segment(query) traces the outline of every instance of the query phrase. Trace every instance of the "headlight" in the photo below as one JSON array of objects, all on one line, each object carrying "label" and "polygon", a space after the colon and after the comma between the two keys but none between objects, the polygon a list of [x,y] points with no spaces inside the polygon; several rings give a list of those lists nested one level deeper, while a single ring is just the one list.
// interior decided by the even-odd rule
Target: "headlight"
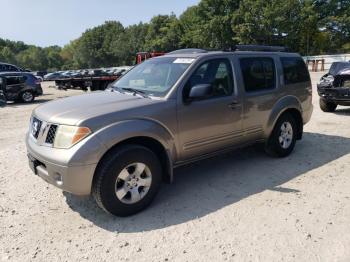
[{"label": "headlight", "polygon": [[86,137],[90,134],[91,134],[91,130],[89,128],[85,127],[69,126],[63,125],[59,125],[55,135],[54,146],[56,148],[64,148],[66,149],[71,147]]}]

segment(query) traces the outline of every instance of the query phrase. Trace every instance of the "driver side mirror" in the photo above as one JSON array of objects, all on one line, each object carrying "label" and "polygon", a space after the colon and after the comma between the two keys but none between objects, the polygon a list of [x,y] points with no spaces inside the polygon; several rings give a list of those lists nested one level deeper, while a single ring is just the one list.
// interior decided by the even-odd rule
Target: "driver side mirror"
[{"label": "driver side mirror", "polygon": [[199,84],[192,87],[189,93],[189,97],[188,97],[190,101],[195,100],[199,100],[204,99],[212,95],[213,91],[213,88],[211,84]]}]

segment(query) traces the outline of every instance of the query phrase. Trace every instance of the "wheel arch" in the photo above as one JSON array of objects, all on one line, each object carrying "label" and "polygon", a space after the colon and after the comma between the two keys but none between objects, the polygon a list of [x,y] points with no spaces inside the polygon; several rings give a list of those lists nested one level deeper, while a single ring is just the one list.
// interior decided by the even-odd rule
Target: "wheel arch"
[{"label": "wheel arch", "polygon": [[98,161],[97,167],[107,155],[117,148],[129,144],[134,144],[143,146],[153,151],[159,159],[161,163],[163,171],[163,181],[170,183],[173,181],[173,163],[176,158],[176,151],[173,137],[166,129],[154,122],[140,119],[141,120],[132,120],[120,122],[104,129],[98,132],[97,136],[101,143],[104,144],[106,150],[102,154]]},{"label": "wheel arch", "polygon": [[297,122],[298,129],[297,132],[297,138],[298,140],[302,139],[303,130],[303,126],[302,109],[300,101],[295,97],[293,96],[288,96],[283,98],[277,102],[272,110],[267,124],[265,135],[267,139],[269,137],[279,118],[284,114],[288,113],[292,115]]}]

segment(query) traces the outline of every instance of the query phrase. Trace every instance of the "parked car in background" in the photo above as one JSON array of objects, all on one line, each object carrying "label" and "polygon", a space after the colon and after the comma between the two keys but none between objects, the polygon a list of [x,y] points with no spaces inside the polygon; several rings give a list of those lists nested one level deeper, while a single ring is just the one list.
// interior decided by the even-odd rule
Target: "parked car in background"
[{"label": "parked car in background", "polygon": [[33,74],[25,72],[1,72],[0,76],[5,79],[6,83],[6,89],[5,96],[8,101],[18,101],[22,102],[27,103],[34,101],[35,97],[42,95],[43,91],[40,82]]},{"label": "parked car in background", "polygon": [[6,89],[6,79],[4,77],[0,76],[0,107],[2,107],[6,105],[7,100],[5,95]]},{"label": "parked car in background", "polygon": [[336,62],[331,65],[329,72],[320,78],[320,82],[317,86],[318,92],[320,98],[319,102],[321,110],[325,112],[334,112],[338,105],[350,106],[350,62]]},{"label": "parked car in background", "polygon": [[32,74],[39,78],[43,79],[45,75],[49,74],[46,72],[48,71],[35,71],[30,73],[32,73]]},{"label": "parked car in background", "polygon": [[173,168],[229,150],[258,142],[264,143],[267,154],[277,157],[287,157],[293,150],[297,140],[302,139],[304,125],[310,120],[313,109],[312,102],[312,87],[309,73],[303,60],[298,54],[274,51],[272,47],[251,47],[252,51],[218,52],[204,51],[200,53],[179,52],[147,60],[133,68],[113,84],[114,92],[100,92],[61,99],[39,106],[32,113],[29,131],[26,136],[29,164],[34,173],[49,183],[63,190],[78,195],[93,195],[98,205],[104,210],[115,215],[124,216],[135,214],[149,205],[156,195],[163,181],[169,182],[173,180]]},{"label": "parked car in background", "polygon": [[0,72],[22,72],[25,70],[21,68],[11,64],[5,63],[0,62]]},{"label": "parked car in background", "polygon": [[60,72],[54,72],[52,73],[51,73],[44,75],[44,81],[52,81],[56,79],[60,78],[61,74]]}]

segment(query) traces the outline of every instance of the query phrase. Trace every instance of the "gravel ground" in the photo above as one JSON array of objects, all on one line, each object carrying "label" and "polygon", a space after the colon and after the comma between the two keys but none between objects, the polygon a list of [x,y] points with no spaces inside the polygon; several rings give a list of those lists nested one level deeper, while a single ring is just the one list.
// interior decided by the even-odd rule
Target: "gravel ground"
[{"label": "gravel ground", "polygon": [[[294,153],[286,159],[270,159],[256,147],[251,147],[178,169],[175,173],[175,182],[171,185],[164,185],[153,205],[142,213],[128,218],[115,218],[98,209],[90,198],[79,198],[62,192],[32,174],[27,164],[24,138],[32,109],[45,101],[82,93],[78,91],[58,91],[45,85],[45,95],[32,105],[12,104],[0,111],[0,261],[201,261],[350,261],[350,118],[350,108],[341,108],[335,113],[324,113],[319,110],[316,91],[314,97],[315,110],[311,121],[305,128],[304,140],[298,142]],[[313,73],[314,84],[321,75]]]}]

